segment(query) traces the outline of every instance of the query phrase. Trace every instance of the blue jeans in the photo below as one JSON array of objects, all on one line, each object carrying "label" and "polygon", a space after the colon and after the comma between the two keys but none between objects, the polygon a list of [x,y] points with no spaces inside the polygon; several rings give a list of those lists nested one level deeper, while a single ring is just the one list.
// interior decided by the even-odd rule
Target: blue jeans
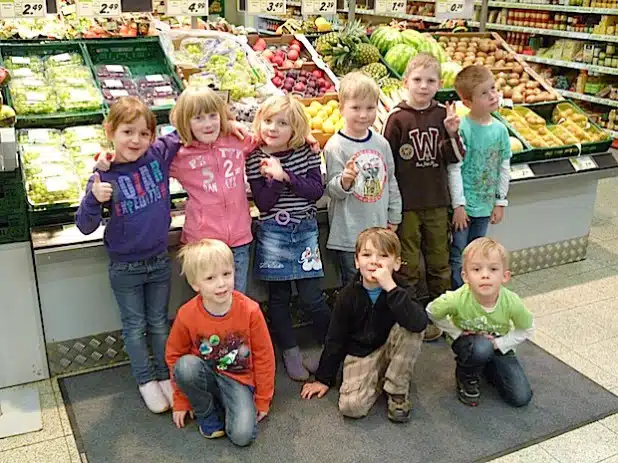
[{"label": "blue jeans", "polygon": [[337,255],[339,262],[340,269],[342,281],[342,286],[345,286],[352,281],[353,281],[358,271],[355,265],[355,252],[337,251]]},{"label": "blue jeans", "polygon": [[[269,281],[268,316],[279,345],[284,350],[298,346],[294,333],[290,310],[290,305],[292,293],[291,281]],[[299,297],[299,306],[311,317],[313,330],[318,343],[324,344],[330,321],[330,313],[320,286],[320,278],[299,279],[295,281]]]},{"label": "blue jeans", "polygon": [[[132,372],[138,384],[142,385],[151,381],[169,379],[169,373],[165,360],[165,347],[169,331],[168,306],[171,284],[171,268],[169,256],[165,253],[143,261],[131,262],[110,262],[109,269],[110,283],[120,311],[124,341],[131,364]],[[151,363],[148,347],[148,340],[155,360]]]},{"label": "blue jeans", "polygon": [[185,355],[176,362],[174,369],[174,379],[177,385],[187,397],[197,418],[202,419],[216,412],[225,422],[225,432],[232,442],[240,447],[248,445],[255,439],[257,432],[257,414],[254,402],[254,396],[252,388],[237,381],[225,375],[215,372],[207,361],[194,355]]},{"label": "blue jeans", "polygon": [[467,245],[477,238],[486,236],[489,223],[489,217],[470,217],[470,223],[466,229],[457,231],[453,231],[452,242],[450,254],[451,277],[452,289],[457,289],[463,285],[463,280],[461,275],[462,269],[462,259],[463,251]]},{"label": "blue jeans", "polygon": [[233,253],[235,270],[234,283],[234,289],[244,294],[246,292],[248,281],[248,274],[251,243],[248,244],[231,248]]},{"label": "blue jeans", "polygon": [[471,375],[479,375],[483,372],[489,383],[495,387],[504,401],[512,406],[519,407],[527,405],[531,400],[533,393],[524,371],[515,354],[512,350],[504,354],[494,348],[490,340],[481,335],[471,334],[473,335],[462,335],[453,342],[452,349],[456,355],[458,374]]}]

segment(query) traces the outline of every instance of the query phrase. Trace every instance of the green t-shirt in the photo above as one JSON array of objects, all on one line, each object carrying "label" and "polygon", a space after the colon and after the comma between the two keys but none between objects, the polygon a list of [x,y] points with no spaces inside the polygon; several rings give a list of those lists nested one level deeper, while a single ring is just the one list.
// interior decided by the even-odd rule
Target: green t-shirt
[{"label": "green t-shirt", "polygon": [[503,162],[511,157],[510,141],[508,131],[502,123],[494,119],[491,125],[480,125],[466,116],[461,122],[460,131],[466,151],[461,168],[461,172],[466,203],[465,210],[470,217],[487,217],[491,215],[498,192],[500,168]]},{"label": "green t-shirt", "polygon": [[512,328],[525,330],[533,327],[533,314],[528,311],[520,297],[508,289],[502,287],[496,304],[492,311],[488,312],[478,303],[467,283],[457,290],[447,292],[431,303],[430,310],[433,318],[438,319],[449,317],[455,326],[464,331],[481,332],[486,332],[493,335],[503,336],[509,333]]}]

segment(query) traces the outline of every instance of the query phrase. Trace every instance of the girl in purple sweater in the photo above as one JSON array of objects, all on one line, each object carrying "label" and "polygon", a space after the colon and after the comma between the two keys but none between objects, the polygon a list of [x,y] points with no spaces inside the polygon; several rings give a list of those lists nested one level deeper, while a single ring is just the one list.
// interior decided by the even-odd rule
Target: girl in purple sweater
[{"label": "girl in purple sweater", "polygon": [[253,151],[246,162],[246,171],[255,203],[260,212],[256,238],[255,273],[257,278],[268,282],[269,290],[268,314],[280,346],[283,350],[283,358],[287,373],[293,380],[304,381],[308,379],[310,371],[315,371],[316,365],[304,364],[293,331],[289,307],[292,293],[291,282],[295,281],[301,305],[312,319],[318,341],[323,345],[329,322],[329,313],[320,286],[323,270],[319,247],[316,201],[322,196],[324,189],[320,167],[320,156],[312,152],[306,140],[310,133],[309,124],[301,103],[290,96],[274,96],[265,101],[257,112],[254,122],[254,132],[259,148]]}]

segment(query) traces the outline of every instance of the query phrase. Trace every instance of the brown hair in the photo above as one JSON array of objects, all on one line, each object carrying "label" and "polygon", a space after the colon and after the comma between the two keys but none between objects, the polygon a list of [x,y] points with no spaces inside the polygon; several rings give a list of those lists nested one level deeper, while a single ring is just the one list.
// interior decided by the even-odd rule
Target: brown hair
[{"label": "brown hair", "polygon": [[477,86],[489,80],[494,80],[494,76],[490,70],[480,65],[471,65],[466,67],[457,74],[455,81],[455,88],[459,97],[463,100],[471,100],[473,97],[474,91]]},{"label": "brown hair", "polygon": [[463,268],[465,269],[468,261],[473,255],[479,253],[484,257],[488,258],[492,252],[496,252],[498,253],[503,264],[504,270],[508,269],[509,262],[508,253],[502,244],[488,237],[482,237],[476,239],[466,246],[463,252]]},{"label": "brown hair", "polygon": [[231,126],[230,122],[233,117],[228,107],[222,99],[212,90],[206,87],[189,87],[182,92],[170,114],[170,122],[177,130],[183,144],[188,144],[193,143],[194,139],[190,126],[191,119],[195,116],[202,114],[218,113],[220,117],[220,131],[221,135],[229,135],[231,131]]},{"label": "brown hair", "polygon": [[371,241],[374,247],[380,251],[385,253],[389,256],[397,258],[401,256],[401,244],[397,234],[388,228],[377,227],[374,227],[363,230],[358,236],[356,241],[355,252],[356,256],[358,256],[368,241]]},{"label": "brown hair", "polygon": [[369,99],[377,103],[380,90],[375,80],[359,71],[347,73],[340,83],[338,94],[340,106],[343,107],[346,101],[352,99],[358,99],[362,100]]},{"label": "brown hair", "polygon": [[408,63],[405,72],[403,81],[405,81],[413,70],[420,68],[428,68],[433,69],[436,71],[439,81],[441,77],[441,67],[440,63],[433,55],[426,53],[419,53],[411,59]]},{"label": "brown hair", "polygon": [[231,249],[224,242],[214,239],[204,239],[196,243],[188,244],[182,247],[178,253],[177,256],[181,263],[181,274],[186,276],[187,280],[190,285],[196,285],[203,276],[207,273],[222,267],[234,269],[234,261]]},{"label": "brown hair", "polygon": [[142,100],[137,97],[131,96],[120,98],[117,102],[112,105],[104,124],[108,137],[112,137],[121,124],[129,124],[134,122],[140,118],[144,118],[148,129],[151,133],[151,140],[154,140],[156,129],[156,118],[154,114]]},{"label": "brown hair", "polygon": [[268,119],[279,113],[284,113],[288,119],[292,130],[292,135],[289,144],[289,148],[297,149],[306,144],[306,138],[310,132],[309,120],[304,110],[303,104],[297,99],[288,94],[284,96],[270,96],[259,108],[253,121],[253,130],[259,144],[264,143],[261,139],[261,124],[263,120]]}]

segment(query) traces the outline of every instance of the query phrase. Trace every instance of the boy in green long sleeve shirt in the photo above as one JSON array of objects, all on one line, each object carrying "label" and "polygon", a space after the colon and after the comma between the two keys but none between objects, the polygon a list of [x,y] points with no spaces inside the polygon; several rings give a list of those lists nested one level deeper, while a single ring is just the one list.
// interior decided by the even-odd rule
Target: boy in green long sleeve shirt
[{"label": "boy in green long sleeve shirt", "polygon": [[480,396],[479,383],[480,374],[484,373],[490,384],[494,385],[505,402],[517,407],[525,406],[532,399],[532,392],[526,376],[513,350],[516,346],[532,336],[534,330],[533,315],[527,309],[519,296],[503,286],[510,278],[507,254],[503,246],[490,238],[484,237],[474,241],[465,248],[463,255],[463,269],[462,274],[465,284],[457,290],[448,292],[432,302],[427,308],[428,317],[452,339],[452,348],[456,356],[456,378],[458,398],[467,405],[478,406]]}]

